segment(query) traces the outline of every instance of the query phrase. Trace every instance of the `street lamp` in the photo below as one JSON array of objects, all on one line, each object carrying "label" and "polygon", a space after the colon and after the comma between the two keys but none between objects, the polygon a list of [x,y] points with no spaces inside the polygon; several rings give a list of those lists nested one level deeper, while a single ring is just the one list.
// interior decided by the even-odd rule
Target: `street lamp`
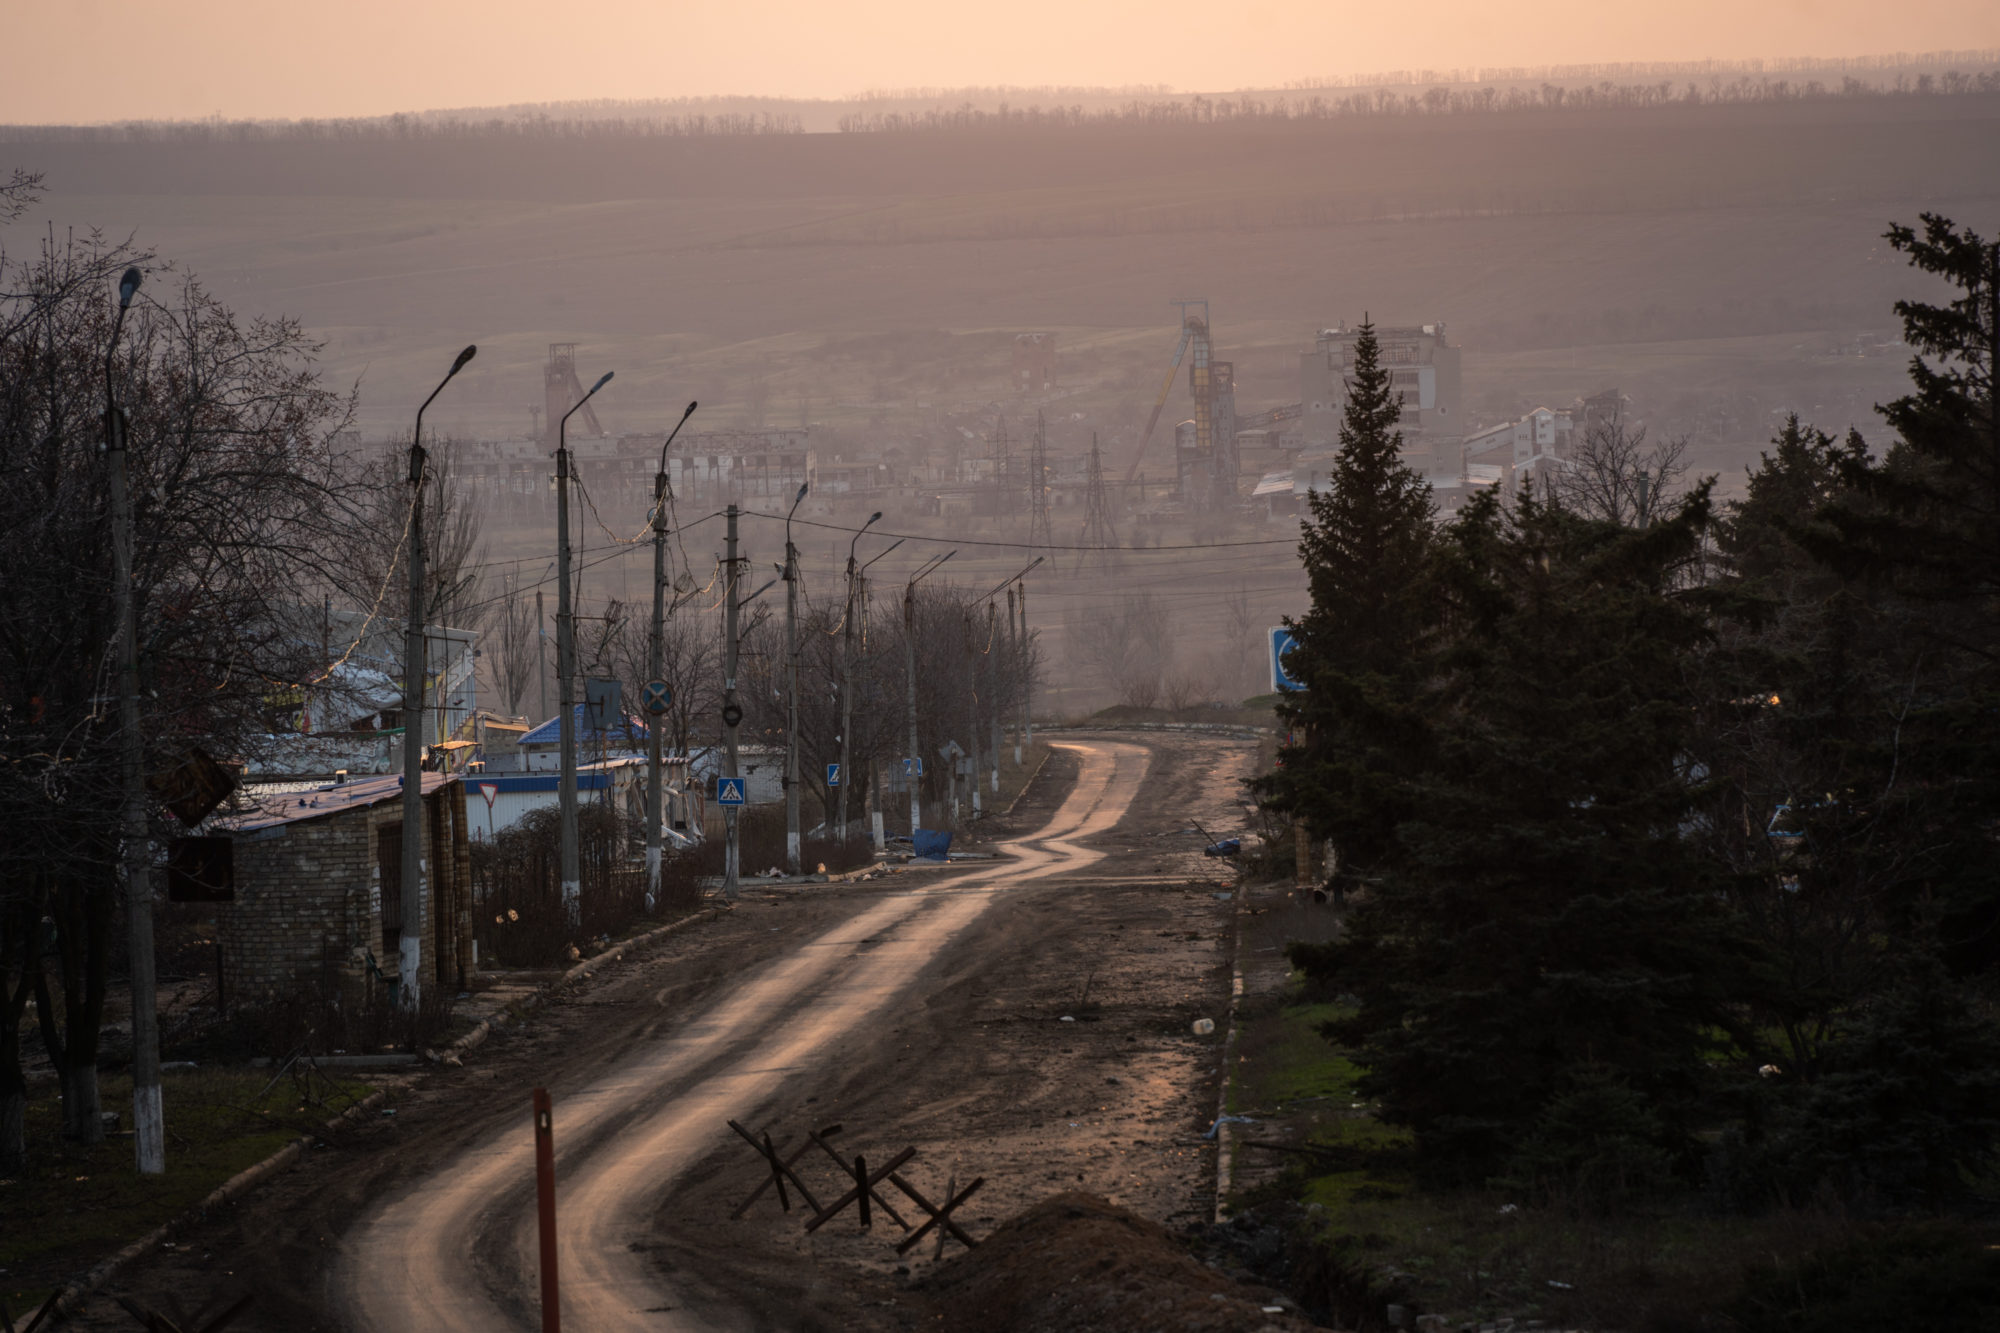
[{"label": "street lamp", "polygon": [[[656,478],[653,523],[653,609],[650,644],[649,685],[664,684],[664,619],[666,508],[668,497],[667,453],[675,437],[698,406],[692,400],[662,445]],[[650,913],[656,906],[661,876],[663,803],[663,742],[661,734],[666,705],[662,703],[660,712],[653,712],[654,701],[649,694],[646,705],[649,721],[646,867],[647,871],[646,910]]]},{"label": "street lamp", "polygon": [[476,354],[476,344],[462,349],[441,381],[419,407],[407,462],[411,512],[408,528],[406,561],[409,573],[403,709],[403,786],[401,802],[400,890],[401,908],[397,994],[398,1007],[414,1014],[419,1006],[422,937],[427,897],[422,879],[425,824],[422,799],[422,760],[427,663],[423,481],[428,457],[422,443],[422,418],[427,407]]},{"label": "street lamp", "polygon": [[561,892],[567,920],[572,929],[580,923],[580,867],[577,836],[576,707],[574,696],[574,620],[571,604],[571,553],[568,526],[568,496],[570,461],[566,446],[566,421],[614,377],[609,370],[559,419],[557,461],[558,584],[557,641],[559,700],[560,774],[559,780]]},{"label": "street lamp", "polygon": [[787,514],[785,532],[786,559],[783,576],[787,584],[786,623],[786,646],[788,667],[787,714],[787,762],[786,785],[788,874],[799,875],[802,869],[798,724],[799,655],[796,630],[798,590],[797,556],[791,533],[792,521],[798,507],[807,496],[809,483],[802,483]]},{"label": "street lamp", "polygon": [[118,644],[121,782],[121,852],[127,892],[133,1042],[133,1114],[136,1166],[141,1174],[165,1173],[163,1112],[158,1041],[156,972],[144,779],[144,748],[139,707],[137,618],[134,585],[134,518],[129,489],[126,418],[117,401],[115,383],[116,350],[127,311],[144,278],[140,268],[130,266],[120,278],[117,312],[105,356],[105,445],[112,513],[115,595],[115,633]]},{"label": "street lamp", "polygon": [[914,590],[919,581],[933,573],[957,553],[955,549],[920,566],[907,582],[903,606],[905,635],[906,677],[908,725],[908,753],[905,761],[908,771],[911,817],[911,835],[914,840],[921,823],[920,780],[921,752],[918,739],[917,696],[914,643],[915,631]]},{"label": "street lamp", "polygon": [[[999,654],[993,650],[998,643],[994,631],[997,610],[995,599],[1002,590],[1007,590],[1009,605],[1009,641],[1013,641],[1015,594],[1012,587],[1019,583],[1024,618],[1025,614],[1025,577],[1044,562],[1046,557],[1038,556],[1028,565],[990,590],[985,599],[989,604],[989,697],[992,701],[991,718],[991,790],[997,796],[1000,789],[1000,753],[1003,725],[999,705]],[[1023,682],[1023,731],[1027,725],[1027,684]],[[1017,732],[1015,759],[1018,768],[1021,763],[1021,733]],[[1023,654],[1015,665],[1017,671],[1026,672],[1026,660]]]},{"label": "street lamp", "polygon": [[852,536],[846,570],[846,601],[842,624],[843,635],[840,688],[842,712],[840,730],[839,784],[836,797],[838,837],[844,848],[848,835],[848,791],[851,781],[849,734],[852,720],[851,693],[851,668],[854,634],[853,625],[854,595],[857,572],[855,550],[860,536],[884,515],[876,510]]}]

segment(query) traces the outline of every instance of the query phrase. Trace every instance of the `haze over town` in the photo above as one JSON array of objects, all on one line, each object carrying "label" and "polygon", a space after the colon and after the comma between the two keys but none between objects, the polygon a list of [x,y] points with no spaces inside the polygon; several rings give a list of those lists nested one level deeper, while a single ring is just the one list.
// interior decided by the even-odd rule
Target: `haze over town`
[{"label": "haze over town", "polygon": [[[1941,1330],[2000,1316],[1989,1226],[2000,1132],[1993,759],[1993,328],[2000,256],[2000,8],[1981,0],[1685,0],[1648,7],[1441,0],[1419,12],[1341,2],[681,6],[97,0],[6,15],[0,139],[0,808],[16,836],[0,858],[0,1300],[106,1330],[147,1308],[244,1306],[241,1328],[581,1328],[1797,1328],[1935,1288]],[[227,1204],[190,1205],[299,1135],[321,1146],[230,1182]],[[1893,1050],[1952,1085],[1907,1093]]]}]

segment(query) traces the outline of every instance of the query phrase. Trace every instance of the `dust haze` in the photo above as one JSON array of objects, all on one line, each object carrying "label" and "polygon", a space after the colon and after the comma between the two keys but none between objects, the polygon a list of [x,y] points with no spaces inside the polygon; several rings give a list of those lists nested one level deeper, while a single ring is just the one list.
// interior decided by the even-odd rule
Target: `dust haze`
[{"label": "dust haze", "polygon": [[[851,534],[872,511],[906,544],[875,570],[884,588],[951,548],[950,576],[975,595],[1042,555],[1030,588],[1049,659],[1046,711],[1075,716],[1109,704],[1182,713],[1266,691],[1264,631],[1305,601],[1295,543],[1301,498],[1331,450],[1344,333],[1368,317],[1406,353],[1405,447],[1447,509],[1481,486],[1517,484],[1534,459],[1607,419],[1677,447],[1684,485],[1711,474],[1730,497],[1786,412],[1877,439],[1873,404],[1897,393],[1908,363],[1891,306],[1915,281],[1880,236],[1925,209],[1989,231],[2000,213],[2000,89],[1991,52],[1793,65],[1668,65],[1516,70],[1474,81],[1459,73],[1195,96],[1152,87],[924,90],[839,101],[747,97],[492,107],[359,121],[12,127],[0,132],[0,168],[41,173],[47,197],[3,233],[16,254],[67,230],[130,234],[244,313],[294,316],[320,344],[324,372],[356,394],[348,444],[363,454],[404,446],[415,406],[459,345],[478,342],[479,358],[430,413],[480,525],[480,570],[493,596],[535,588],[553,556],[550,417],[606,369],[617,377],[569,427],[593,509],[582,522],[585,605],[649,597],[645,528],[659,442],[690,399],[701,404],[674,451],[680,546],[697,581],[714,567],[725,499],[780,514],[797,479],[811,479],[801,556],[808,600],[837,601]],[[752,562],[782,557],[777,523],[745,526]],[[719,458],[750,459],[725,481]]]}]

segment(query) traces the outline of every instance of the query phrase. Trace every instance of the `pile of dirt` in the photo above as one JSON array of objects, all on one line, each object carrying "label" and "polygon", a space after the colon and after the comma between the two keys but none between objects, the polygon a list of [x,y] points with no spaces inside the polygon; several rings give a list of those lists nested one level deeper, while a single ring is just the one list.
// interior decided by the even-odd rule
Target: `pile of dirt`
[{"label": "pile of dirt", "polygon": [[1007,1221],[976,1249],[947,1264],[920,1285],[951,1327],[973,1333],[1071,1333],[1082,1328],[1105,1333],[1286,1333],[1315,1327],[1277,1294],[1236,1283],[1200,1263],[1163,1227],[1092,1194],[1071,1192],[1055,1195]]}]

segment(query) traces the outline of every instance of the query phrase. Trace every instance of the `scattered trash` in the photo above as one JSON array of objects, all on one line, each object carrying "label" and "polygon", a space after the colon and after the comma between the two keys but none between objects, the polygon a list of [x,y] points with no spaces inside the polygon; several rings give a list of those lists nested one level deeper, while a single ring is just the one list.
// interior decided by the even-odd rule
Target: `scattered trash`
[{"label": "scattered trash", "polygon": [[1760,1067],[1758,1071],[1761,1077],[1769,1078],[1780,1075],[1782,1071],[1779,1066],[1772,1064],[1766,1064]]},{"label": "scattered trash", "polygon": [[397,1109],[392,1107],[390,1108],[383,1108],[380,1113],[382,1117],[394,1117],[397,1113]]},{"label": "scattered trash", "polygon": [[1072,1015],[1062,1015],[1059,1020],[1060,1022],[1069,1023],[1073,1023],[1077,1020]]},{"label": "scattered trash", "polygon": [[1204,848],[1204,855],[1213,858],[1222,858],[1238,856],[1241,851],[1241,840],[1236,838],[1229,838],[1212,843]]},{"label": "scattered trash", "polygon": [[1574,1290],[1574,1284],[1559,1281],[1551,1279],[1547,1281],[1546,1285],[1551,1288],[1559,1290]]},{"label": "scattered trash", "polygon": [[1518,1205],[1509,1203],[1499,1207],[1498,1213],[1504,1216],[1518,1214],[1520,1210]]},{"label": "scattered trash", "polygon": [[1248,1116],[1232,1114],[1227,1114],[1217,1118],[1202,1136],[1205,1140],[1216,1140],[1220,1127],[1226,1123],[1249,1124],[1259,1123],[1253,1118]]},{"label": "scattered trash", "polygon": [[1215,1030],[1215,1024],[1213,1020],[1208,1018],[1200,1018],[1193,1021],[1191,1028],[1194,1035],[1201,1036],[1211,1035]]}]

